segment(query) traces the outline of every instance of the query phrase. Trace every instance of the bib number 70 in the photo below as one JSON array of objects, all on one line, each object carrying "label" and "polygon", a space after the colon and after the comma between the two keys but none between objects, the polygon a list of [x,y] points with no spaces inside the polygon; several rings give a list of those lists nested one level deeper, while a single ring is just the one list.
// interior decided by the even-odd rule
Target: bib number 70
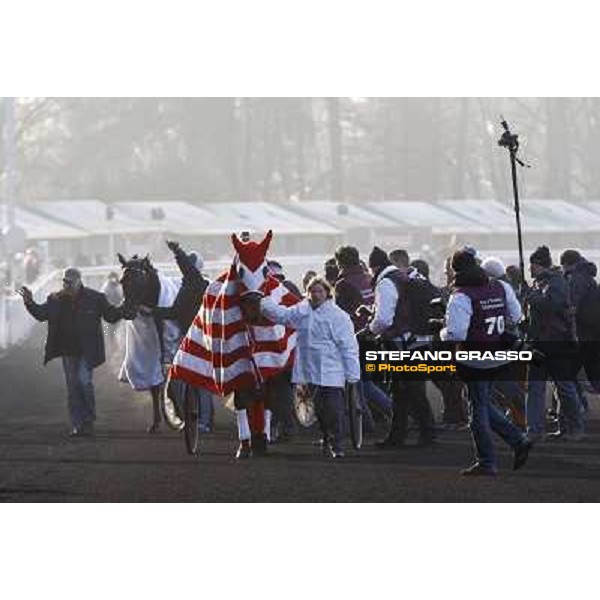
[{"label": "bib number 70", "polygon": [[494,316],[486,318],[485,322],[487,326],[487,335],[501,334],[505,332],[505,327],[504,316],[500,315],[501,316]]}]

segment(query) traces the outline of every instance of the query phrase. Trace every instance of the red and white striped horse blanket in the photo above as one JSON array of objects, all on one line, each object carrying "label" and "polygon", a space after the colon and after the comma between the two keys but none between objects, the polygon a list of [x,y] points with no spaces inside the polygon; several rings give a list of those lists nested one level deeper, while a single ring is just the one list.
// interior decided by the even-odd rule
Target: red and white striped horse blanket
[{"label": "red and white striped horse blanket", "polygon": [[[223,397],[233,391],[259,385],[263,381],[293,365],[296,336],[295,331],[282,325],[275,324],[263,317],[259,323],[250,325],[243,320],[239,296],[249,289],[238,276],[238,266],[234,263],[228,272],[224,273],[207,288],[200,310],[176,353],[171,371],[172,378],[181,380],[190,385],[206,389]],[[292,306],[301,300],[290,293],[284,285],[265,270],[259,290],[284,306]],[[244,267],[243,255],[238,259]],[[258,266],[253,271],[259,272]]]}]

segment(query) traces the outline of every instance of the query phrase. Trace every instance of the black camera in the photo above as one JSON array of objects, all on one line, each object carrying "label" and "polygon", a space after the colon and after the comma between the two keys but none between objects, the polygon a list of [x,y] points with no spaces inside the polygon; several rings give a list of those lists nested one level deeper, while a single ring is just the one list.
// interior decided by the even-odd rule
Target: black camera
[{"label": "black camera", "polygon": [[501,137],[498,141],[498,145],[516,153],[519,147],[518,134],[512,134],[507,123],[504,119],[501,123],[504,131]]},{"label": "black camera", "polygon": [[498,142],[498,146],[504,147],[510,150],[516,150],[519,145],[518,138],[518,134],[512,134],[508,131],[505,131]]}]

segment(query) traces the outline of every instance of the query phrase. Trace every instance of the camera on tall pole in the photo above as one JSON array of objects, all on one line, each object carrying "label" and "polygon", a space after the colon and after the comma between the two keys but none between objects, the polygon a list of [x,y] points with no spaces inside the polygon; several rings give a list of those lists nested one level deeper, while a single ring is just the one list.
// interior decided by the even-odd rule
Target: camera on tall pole
[{"label": "camera on tall pole", "polygon": [[517,173],[517,164],[523,167],[530,167],[517,156],[519,148],[518,134],[512,133],[508,125],[507,121],[503,119],[501,124],[504,131],[498,142],[498,145],[507,149],[509,153],[510,158],[512,181],[514,200],[514,207],[516,219],[519,257],[519,267],[521,275],[521,287],[525,282],[525,270],[520,207]]}]

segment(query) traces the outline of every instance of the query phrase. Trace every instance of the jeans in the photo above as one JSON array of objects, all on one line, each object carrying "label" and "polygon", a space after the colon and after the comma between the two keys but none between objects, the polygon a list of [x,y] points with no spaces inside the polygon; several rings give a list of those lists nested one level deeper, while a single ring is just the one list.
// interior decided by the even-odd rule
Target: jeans
[{"label": "jeans", "polygon": [[577,433],[582,431],[583,425],[580,402],[574,381],[560,380],[555,380],[552,375],[551,363],[529,365],[528,389],[526,402],[527,428],[529,433],[541,434],[545,432],[545,400],[547,379],[551,379],[555,385],[560,403],[561,429],[568,433]]},{"label": "jeans", "polygon": [[589,411],[589,404],[582,380],[576,378],[575,383],[574,381],[579,401],[580,411],[584,414]]},{"label": "jeans", "polygon": [[68,396],[68,407],[70,419],[73,428],[78,429],[84,425],[93,424],[96,419],[95,402],[95,396],[93,384],[93,370],[83,357],[71,356],[64,356],[62,360]]},{"label": "jeans", "polygon": [[511,420],[518,426],[524,429],[526,428],[525,403],[525,392],[518,381],[503,378],[495,381],[493,387],[492,394],[492,398],[497,405],[503,409],[508,408],[511,412]]},{"label": "jeans", "polygon": [[361,400],[374,405],[384,414],[391,414],[393,407],[393,402],[385,392],[377,385],[372,381],[367,380],[363,381],[360,381],[359,385]]},{"label": "jeans", "polygon": [[191,387],[192,392],[196,395],[198,403],[199,418],[198,425],[199,429],[205,432],[212,430],[214,410],[212,397],[211,393],[204,389],[195,387]]},{"label": "jeans", "polygon": [[321,432],[326,443],[332,443],[335,450],[341,450],[343,445],[345,421],[344,389],[333,387],[311,386],[314,397],[314,402],[315,410]]},{"label": "jeans", "polygon": [[469,425],[476,452],[476,460],[483,468],[497,469],[497,460],[492,436],[492,432],[496,433],[510,446],[514,448],[524,441],[523,435],[516,426],[512,424],[498,408],[491,401],[492,388],[495,382],[491,379],[483,381],[476,379],[467,380],[470,415]]}]

